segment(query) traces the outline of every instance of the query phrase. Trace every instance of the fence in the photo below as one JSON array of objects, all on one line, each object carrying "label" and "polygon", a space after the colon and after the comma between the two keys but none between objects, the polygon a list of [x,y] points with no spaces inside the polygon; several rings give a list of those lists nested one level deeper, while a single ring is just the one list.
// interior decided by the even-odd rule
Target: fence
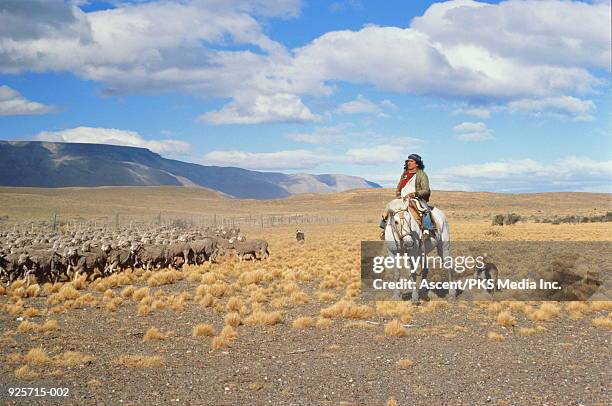
[{"label": "fence", "polygon": [[89,227],[124,228],[155,226],[173,226],[181,228],[198,227],[213,227],[266,228],[289,225],[318,224],[333,224],[345,221],[344,217],[333,215],[293,214],[266,214],[242,216],[229,216],[217,214],[180,216],[174,215],[166,215],[162,213],[152,216],[123,215],[118,211],[111,215],[88,218],[80,216],[62,216],[57,213],[52,213],[48,220],[42,220],[23,222],[16,224],[5,223],[7,227],[17,228],[36,229],[43,228],[52,231],[85,229]]}]

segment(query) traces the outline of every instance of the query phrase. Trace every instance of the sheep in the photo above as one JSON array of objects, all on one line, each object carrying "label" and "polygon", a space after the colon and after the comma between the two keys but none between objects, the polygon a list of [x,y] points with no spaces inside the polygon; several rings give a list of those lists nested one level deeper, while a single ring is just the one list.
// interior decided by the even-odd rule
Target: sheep
[{"label": "sheep", "polygon": [[250,254],[255,258],[257,258],[257,253],[259,253],[259,259],[265,259],[269,256],[268,245],[267,241],[259,239],[252,240],[243,242],[236,242],[235,244],[236,254],[239,259],[242,260],[244,259],[245,255]]}]

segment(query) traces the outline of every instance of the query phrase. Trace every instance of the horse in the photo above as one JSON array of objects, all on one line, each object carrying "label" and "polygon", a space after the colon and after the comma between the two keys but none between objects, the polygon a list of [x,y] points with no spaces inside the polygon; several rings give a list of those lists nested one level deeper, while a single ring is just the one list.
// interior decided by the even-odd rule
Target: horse
[{"label": "horse", "polygon": [[[384,232],[384,236],[387,248],[391,256],[406,254],[410,257],[426,257],[435,247],[444,264],[444,259],[449,257],[450,243],[450,235],[448,222],[444,213],[436,207],[431,209],[431,216],[436,228],[435,234],[424,237],[420,227],[409,208],[409,199],[398,198],[393,200],[386,206],[385,210],[388,214],[388,221]],[[422,262],[421,283],[427,280],[428,271],[427,262]],[[418,284],[412,291],[411,301],[416,304],[419,300]],[[416,285],[417,281],[416,269],[411,267],[410,272],[411,279]],[[449,282],[453,282],[452,267],[446,267]],[[399,282],[400,272],[396,265],[394,269],[394,279]],[[449,297],[453,299],[456,297],[456,290],[451,286]],[[400,299],[399,290],[395,288],[393,298]],[[422,293],[427,294],[426,286]]]}]

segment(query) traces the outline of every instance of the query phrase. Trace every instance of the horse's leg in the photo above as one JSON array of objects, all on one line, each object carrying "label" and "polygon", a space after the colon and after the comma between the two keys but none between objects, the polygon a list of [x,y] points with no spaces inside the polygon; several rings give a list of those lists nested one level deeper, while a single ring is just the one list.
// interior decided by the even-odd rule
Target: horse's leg
[{"label": "horse's leg", "polygon": [[[446,263],[445,259],[450,256],[450,241],[446,240],[439,240],[436,245],[438,256],[442,257],[442,264]],[[453,274],[454,270],[452,267],[446,267],[443,265],[446,269],[449,282],[454,282],[454,278]],[[449,291],[449,299],[455,299],[457,295],[456,289],[452,288]]]}]

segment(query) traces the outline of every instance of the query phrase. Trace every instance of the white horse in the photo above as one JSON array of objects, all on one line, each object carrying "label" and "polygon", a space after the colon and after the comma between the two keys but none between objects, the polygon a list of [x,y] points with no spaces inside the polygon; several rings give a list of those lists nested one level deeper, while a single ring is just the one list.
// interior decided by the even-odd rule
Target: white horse
[{"label": "white horse", "polygon": [[[410,202],[401,198],[392,200],[385,209],[388,214],[388,219],[385,231],[385,239],[389,253],[393,256],[406,254],[410,257],[425,257],[433,248],[437,248],[437,253],[442,259],[442,264],[449,255],[450,243],[450,236],[448,222],[443,212],[435,207],[431,211],[431,217],[436,229],[435,235],[423,237],[422,232],[416,220],[408,208]],[[427,281],[428,269],[426,261],[422,263],[421,281]],[[412,291],[411,301],[416,304],[419,299],[418,284]],[[411,279],[416,285],[417,279],[416,269],[411,267],[410,272]],[[449,283],[453,281],[452,269],[448,266],[447,270]],[[394,273],[395,280],[399,282],[400,270],[395,266]],[[456,289],[449,289],[450,298],[456,298]],[[395,289],[394,298],[400,298],[399,290]],[[427,294],[427,289],[423,289],[423,293]]]}]

